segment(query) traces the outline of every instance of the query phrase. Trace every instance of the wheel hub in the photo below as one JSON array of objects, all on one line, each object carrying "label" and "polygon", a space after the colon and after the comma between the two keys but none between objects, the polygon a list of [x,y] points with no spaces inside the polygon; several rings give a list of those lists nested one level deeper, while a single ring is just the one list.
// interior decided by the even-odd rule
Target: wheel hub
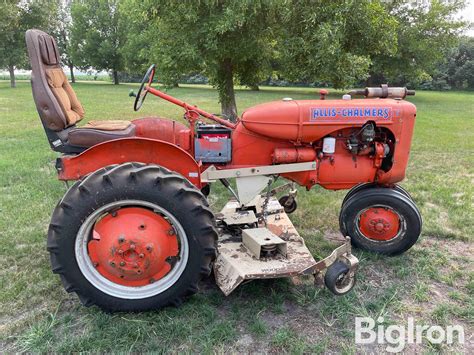
[{"label": "wheel hub", "polygon": [[385,241],[395,238],[398,233],[400,226],[400,219],[397,213],[390,208],[378,207],[371,207],[361,213],[359,221],[359,230],[369,239]]},{"label": "wheel hub", "polygon": [[88,244],[88,252],[93,265],[100,274],[109,280],[118,284],[137,287],[147,285],[163,278],[171,269],[179,254],[179,247],[176,232],[171,224],[163,216],[148,209],[140,207],[125,207],[107,214],[94,225],[92,238]]}]

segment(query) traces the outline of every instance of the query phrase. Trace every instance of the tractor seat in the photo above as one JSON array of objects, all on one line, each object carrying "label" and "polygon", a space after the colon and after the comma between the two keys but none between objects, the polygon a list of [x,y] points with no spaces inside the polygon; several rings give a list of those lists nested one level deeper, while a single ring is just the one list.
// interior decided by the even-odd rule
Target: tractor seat
[{"label": "tractor seat", "polygon": [[131,137],[135,136],[135,127],[133,123],[119,120],[101,121],[94,120],[81,127],[76,126],[84,117],[84,110],[61,67],[58,49],[55,39],[43,31],[33,29],[26,32],[26,40],[30,62],[32,67],[31,80],[33,94],[36,106],[52,149],[58,151],[68,153],[81,151],[96,144],[110,140],[121,138]]},{"label": "tractor seat", "polygon": [[85,126],[73,128],[68,131],[68,141],[71,145],[78,146],[89,147],[102,142],[115,139],[135,136],[135,125],[129,121],[115,120],[110,120],[108,121],[89,121]]}]

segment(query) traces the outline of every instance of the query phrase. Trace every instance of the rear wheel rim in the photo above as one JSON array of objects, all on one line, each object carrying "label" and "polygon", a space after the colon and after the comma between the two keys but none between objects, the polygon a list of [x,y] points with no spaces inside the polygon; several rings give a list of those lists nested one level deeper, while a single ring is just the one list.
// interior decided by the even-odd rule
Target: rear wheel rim
[{"label": "rear wheel rim", "polygon": [[405,234],[407,227],[405,218],[390,206],[382,205],[375,205],[364,209],[357,214],[355,223],[358,233],[365,238],[375,242],[386,242],[394,240]]},{"label": "rear wheel rim", "polygon": [[[94,287],[111,296],[124,299],[141,299],[155,296],[165,291],[176,283],[186,268],[189,255],[189,247],[185,231],[179,221],[168,211],[162,207],[148,201],[136,200],[123,200],[110,203],[101,207],[88,216],[80,228],[76,238],[75,247],[76,260],[80,270],[84,276]],[[113,225],[107,219],[117,211],[121,214],[120,218],[127,217],[122,221],[133,221],[129,215],[141,213],[148,218],[145,228],[150,227],[152,235],[146,235],[145,230],[141,232],[141,239],[134,241],[134,235],[114,235],[114,242],[110,241],[110,232],[115,230],[106,225]],[[165,233],[171,238],[167,246],[163,241],[166,237],[156,231],[159,227],[166,228]],[[106,243],[100,247],[93,244],[100,238],[100,243],[105,239]],[[167,259],[165,265],[162,259],[176,253],[172,259]],[[101,250],[104,246],[110,251],[109,256]],[[106,228],[99,226],[105,222]],[[107,267],[100,265],[108,262]],[[97,232],[104,234],[98,236]],[[146,249],[151,246],[151,250]]]}]

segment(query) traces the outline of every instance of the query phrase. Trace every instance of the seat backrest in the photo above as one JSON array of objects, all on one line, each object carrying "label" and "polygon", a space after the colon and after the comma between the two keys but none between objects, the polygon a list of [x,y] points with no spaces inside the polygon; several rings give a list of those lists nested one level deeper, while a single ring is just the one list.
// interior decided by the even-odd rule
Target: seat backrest
[{"label": "seat backrest", "polygon": [[74,125],[84,117],[84,111],[65,75],[61,67],[60,60],[60,56],[56,42],[53,37],[42,31],[34,29],[26,31],[26,42],[30,61],[32,69],[31,80],[33,95],[38,112],[43,123],[44,127],[57,132]]}]

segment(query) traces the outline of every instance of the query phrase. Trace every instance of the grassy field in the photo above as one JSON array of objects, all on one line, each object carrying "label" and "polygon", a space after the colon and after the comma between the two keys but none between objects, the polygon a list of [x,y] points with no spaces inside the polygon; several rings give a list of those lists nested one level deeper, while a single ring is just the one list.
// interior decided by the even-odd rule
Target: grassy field
[{"label": "grassy field", "polygon": [[[407,178],[402,184],[413,196],[424,218],[424,230],[419,242],[403,256],[388,258],[355,251],[361,262],[358,283],[351,294],[337,298],[324,289],[316,289],[307,279],[297,283],[286,280],[257,281],[241,286],[228,297],[223,296],[211,280],[203,282],[202,291],[181,307],[138,314],[106,314],[95,308],[83,308],[76,297],[64,291],[57,276],[51,273],[45,240],[47,228],[52,210],[65,191],[65,186],[57,180],[54,168],[55,153],[50,150],[34,105],[29,82],[19,82],[17,89],[10,89],[7,81],[0,82],[0,352],[28,351],[33,352],[183,351],[188,352],[279,352],[302,353],[336,352],[349,353],[371,352],[385,349],[385,345],[356,346],[354,342],[354,316],[384,317],[384,324],[405,324],[408,317],[414,317],[417,324],[461,325],[465,328],[466,345],[432,345],[426,338],[421,345],[407,345],[406,352],[439,352],[452,351],[473,353],[474,299],[473,231],[474,227],[474,93],[450,92],[445,93],[419,92],[411,100],[418,106],[418,114]],[[87,119],[132,119],[140,116],[155,115],[180,119],[183,113],[179,108],[153,97],[148,97],[141,112],[135,114],[127,94],[132,85],[113,85],[105,83],[77,83],[74,87],[85,108]],[[316,188],[309,193],[299,192],[299,208],[291,217],[315,255],[324,237],[338,231],[337,218],[344,191],[334,192]],[[300,99],[315,98],[316,94],[310,89],[264,89],[259,92],[237,90],[237,100],[239,111],[258,103],[289,96]],[[212,112],[219,112],[215,90],[205,87],[184,87],[172,90],[171,94]],[[209,198],[213,207],[218,208],[227,195],[218,187]]]}]

